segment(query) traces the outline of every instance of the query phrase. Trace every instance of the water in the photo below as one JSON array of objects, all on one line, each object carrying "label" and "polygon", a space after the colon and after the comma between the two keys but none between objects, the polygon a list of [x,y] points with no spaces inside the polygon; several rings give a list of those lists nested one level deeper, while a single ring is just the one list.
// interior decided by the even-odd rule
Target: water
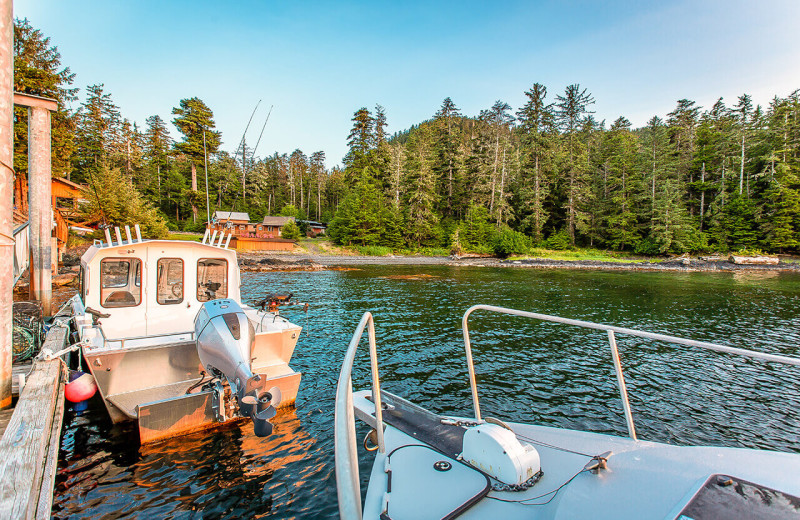
[{"label": "water", "polygon": [[[295,410],[282,411],[275,419],[275,435],[268,439],[254,438],[251,425],[231,426],[140,448],[134,425],[111,425],[100,402],[82,416],[66,413],[53,513],[56,518],[334,518],[338,517],[333,462],[333,402],[336,382],[345,348],[364,310],[375,314],[383,387],[441,413],[471,415],[471,404],[460,327],[462,313],[474,303],[486,303],[676,335],[788,355],[800,356],[800,276],[793,274],[652,273],[399,266],[369,266],[360,270],[280,273],[242,273],[244,300],[275,291],[291,291],[312,303],[307,325],[303,313],[289,311],[285,315],[308,330],[301,337],[291,365],[304,374]],[[639,438],[681,444],[707,444],[800,451],[800,370],[623,337],[618,340]],[[605,334],[479,312],[470,320],[483,415],[623,435],[626,430]],[[368,366],[365,347],[356,362],[355,388],[367,388]],[[366,487],[370,458],[361,454],[362,492]]]}]

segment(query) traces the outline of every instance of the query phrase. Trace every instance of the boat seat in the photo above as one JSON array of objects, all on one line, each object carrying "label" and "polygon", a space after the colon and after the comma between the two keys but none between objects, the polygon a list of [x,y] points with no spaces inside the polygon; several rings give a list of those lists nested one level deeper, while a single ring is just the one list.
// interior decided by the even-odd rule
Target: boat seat
[{"label": "boat seat", "polygon": [[125,306],[132,305],[136,305],[137,303],[135,296],[131,293],[127,291],[114,291],[109,295],[103,303],[103,307]]}]

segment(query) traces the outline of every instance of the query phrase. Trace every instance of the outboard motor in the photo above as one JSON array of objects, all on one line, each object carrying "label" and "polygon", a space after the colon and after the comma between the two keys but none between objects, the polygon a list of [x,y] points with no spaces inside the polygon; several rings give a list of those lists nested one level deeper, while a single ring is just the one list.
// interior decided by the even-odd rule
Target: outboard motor
[{"label": "outboard motor", "polygon": [[232,393],[236,398],[240,414],[253,420],[255,434],[261,437],[271,435],[273,427],[269,420],[276,415],[275,407],[280,401],[280,390],[274,387],[268,391],[264,388],[266,381],[260,376],[251,372],[249,361],[251,349],[255,339],[254,328],[238,303],[230,299],[219,299],[205,302],[195,319],[196,346],[201,363],[211,375],[228,380]]}]

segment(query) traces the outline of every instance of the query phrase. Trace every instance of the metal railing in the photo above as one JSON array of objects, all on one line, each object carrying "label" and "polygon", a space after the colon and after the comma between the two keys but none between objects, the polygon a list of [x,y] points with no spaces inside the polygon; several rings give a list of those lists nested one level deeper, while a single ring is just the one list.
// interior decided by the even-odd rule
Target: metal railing
[{"label": "metal railing", "polygon": [[621,334],[694,347],[720,352],[791,365],[800,366],[800,358],[796,358],[779,355],[758,352],[711,343],[691,340],[673,336],[653,333],[577,320],[487,305],[475,305],[466,311],[462,320],[462,329],[465,345],[474,412],[476,420],[480,421],[481,417],[474,365],[468,327],[468,318],[475,310],[484,310],[511,315],[531,318],[540,320],[592,329],[607,331],[610,347],[629,435],[632,439],[636,440],[636,433],[616,342],[615,334]]},{"label": "metal railing", "polygon": [[373,316],[370,312],[365,312],[351,340],[344,359],[337,386],[335,406],[335,428],[334,432],[335,462],[335,469],[340,517],[344,519],[362,519],[362,512],[354,413],[351,377],[355,356],[366,326],[368,325],[369,346],[372,380],[372,395],[375,408],[376,428],[378,448],[381,453],[385,453],[385,447],[383,433],[382,408]]},{"label": "metal railing", "polygon": [[13,276],[15,285],[29,266],[30,258],[29,242],[30,228],[29,222],[24,223],[13,230],[14,248]]},{"label": "metal railing", "polygon": [[[385,453],[381,398],[373,317],[370,312],[365,312],[353,336],[347,349],[338,381],[335,404],[335,468],[340,516],[345,519],[362,519],[362,512],[351,376],[356,353],[365,329],[369,325],[369,342],[372,383],[372,398],[375,408],[377,441],[380,452]],[[682,345],[796,366],[800,366],[800,358],[757,352],[706,342],[691,340],[674,336],[645,332],[637,330],[488,305],[475,305],[466,311],[462,319],[462,325],[475,420],[482,421],[467,318],[476,310],[483,310],[591,329],[606,331],[608,338],[629,435],[633,440],[637,438],[616,341],[616,333]]]}]

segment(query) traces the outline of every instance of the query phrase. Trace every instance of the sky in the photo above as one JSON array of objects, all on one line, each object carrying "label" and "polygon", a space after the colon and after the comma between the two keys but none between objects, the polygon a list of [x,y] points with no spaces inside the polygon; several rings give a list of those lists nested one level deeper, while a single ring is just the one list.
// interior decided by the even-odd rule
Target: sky
[{"label": "sky", "polygon": [[[517,110],[525,101],[524,92],[537,82],[546,85],[551,101],[569,85],[578,83],[595,97],[595,118],[610,123],[622,114],[638,127],[655,115],[663,118],[685,97],[708,109],[721,96],[730,107],[742,93],[749,93],[757,104],[767,105],[774,96],[785,96],[800,87],[800,41],[795,30],[800,11],[800,0],[718,1],[480,1],[324,2],[284,1],[16,0],[14,17],[26,18],[58,47],[64,64],[74,72],[81,103],[88,85],[103,83],[124,116],[144,128],[145,118],[157,114],[169,123],[181,99],[198,96],[213,110],[217,129],[222,132],[222,150],[236,150],[254,107],[260,102],[246,137],[249,147],[256,143],[270,107],[274,106],[256,154],[325,151],[328,168],[341,163],[355,110],[380,104],[386,109],[389,134],[431,118],[447,96],[467,115],[476,115],[500,99]],[[173,138],[180,139],[178,131],[170,124]]]}]

